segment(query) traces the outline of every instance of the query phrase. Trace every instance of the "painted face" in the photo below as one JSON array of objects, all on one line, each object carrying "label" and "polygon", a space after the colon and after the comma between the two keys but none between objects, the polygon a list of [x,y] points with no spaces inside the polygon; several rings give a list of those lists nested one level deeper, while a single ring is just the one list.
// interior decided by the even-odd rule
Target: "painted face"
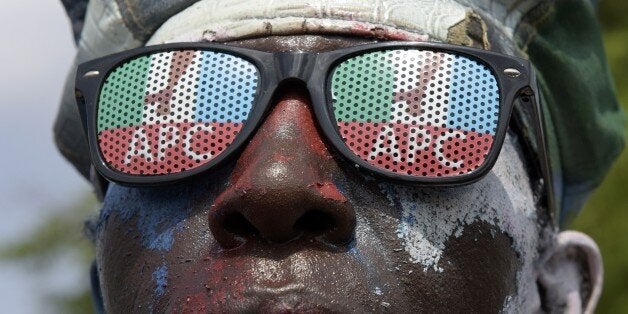
[{"label": "painted face", "polygon": [[[184,311],[247,312],[259,309],[265,312],[371,312],[375,311],[408,312],[494,312],[516,308],[520,310],[537,303],[532,264],[536,257],[540,231],[525,162],[515,135],[508,134],[496,165],[488,175],[474,184],[452,188],[422,188],[375,179],[359,172],[328,146],[318,129],[311,110],[309,94],[303,86],[293,84],[282,87],[273,101],[273,108],[250,142],[234,160],[219,170],[173,186],[135,189],[112,184],[106,196],[97,234],[97,261],[105,307],[111,312],[145,311]],[[358,39],[312,36],[287,36],[241,41],[233,44],[271,51],[286,50],[329,50],[366,42]]]}]

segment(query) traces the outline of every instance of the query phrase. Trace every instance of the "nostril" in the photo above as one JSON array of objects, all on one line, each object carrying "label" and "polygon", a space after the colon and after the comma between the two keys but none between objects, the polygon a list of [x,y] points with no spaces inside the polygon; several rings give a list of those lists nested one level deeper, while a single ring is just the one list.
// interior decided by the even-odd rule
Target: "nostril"
[{"label": "nostril", "polygon": [[239,212],[229,213],[224,219],[223,222],[223,226],[226,231],[235,235],[240,236],[245,238],[259,234],[259,230],[247,219]]},{"label": "nostril", "polygon": [[324,197],[319,192],[307,185],[299,189],[292,187],[283,187],[282,193],[290,197],[278,197],[261,189],[252,189],[243,194],[235,189],[229,189],[220,196],[210,208],[208,220],[211,234],[221,247],[228,249],[239,247],[251,240],[256,243],[260,240],[265,240],[271,243],[283,243],[298,239],[302,237],[309,242],[315,242],[340,248],[353,241],[356,222],[354,210],[346,200],[341,201]]},{"label": "nostril", "polygon": [[305,213],[296,221],[294,225],[294,229],[305,233],[314,234],[321,234],[334,229],[336,226],[336,222],[333,216],[329,214],[319,210],[310,210]]}]

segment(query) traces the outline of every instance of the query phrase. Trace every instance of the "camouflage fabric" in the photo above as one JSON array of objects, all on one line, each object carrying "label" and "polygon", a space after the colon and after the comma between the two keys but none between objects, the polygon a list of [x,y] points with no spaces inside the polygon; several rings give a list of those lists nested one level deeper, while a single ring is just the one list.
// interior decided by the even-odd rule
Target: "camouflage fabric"
[{"label": "camouflage fabric", "polygon": [[590,2],[572,0],[542,3],[529,12],[518,28],[516,34],[517,43],[528,56],[537,69],[537,78],[543,94],[543,104],[547,119],[547,124],[553,128],[546,133],[550,144],[550,154],[561,204],[561,220],[564,224],[577,213],[593,190],[600,184],[613,162],[622,150],[624,145],[623,130],[624,126],[623,113],[617,101],[616,94],[605,57],[599,26],[596,21],[594,7]]}]

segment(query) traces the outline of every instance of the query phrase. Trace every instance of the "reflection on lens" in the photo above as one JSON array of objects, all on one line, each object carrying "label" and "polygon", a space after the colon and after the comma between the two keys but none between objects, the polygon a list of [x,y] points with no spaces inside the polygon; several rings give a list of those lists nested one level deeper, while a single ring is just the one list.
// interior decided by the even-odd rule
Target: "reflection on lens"
[{"label": "reflection on lens", "polygon": [[499,112],[499,91],[495,77],[489,68],[483,64],[465,56],[442,52],[413,49],[398,49],[364,53],[343,61],[335,68],[330,77],[333,112],[343,140],[352,152],[375,167],[392,172],[420,177],[454,176],[472,172],[482,166],[492,146],[497,127]]},{"label": "reflection on lens", "polygon": [[181,172],[199,167],[224,151],[233,141],[250,114],[258,83],[258,71],[253,64],[241,58],[225,53],[210,51],[180,50],[153,54],[133,59],[118,66],[109,74],[101,90],[98,102],[97,117],[98,143],[103,157],[109,167],[125,174],[140,175],[157,175]]}]

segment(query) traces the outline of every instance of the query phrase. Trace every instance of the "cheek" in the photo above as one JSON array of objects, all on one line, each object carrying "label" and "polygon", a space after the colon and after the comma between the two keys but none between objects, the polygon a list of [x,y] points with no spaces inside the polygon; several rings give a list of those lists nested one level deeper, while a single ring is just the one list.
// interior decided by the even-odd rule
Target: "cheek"
[{"label": "cheek", "polygon": [[124,312],[131,308],[147,308],[152,309],[153,303],[146,302],[162,295],[166,292],[167,280],[170,266],[164,259],[164,252],[166,247],[162,246],[163,249],[147,249],[148,240],[153,237],[143,235],[136,218],[127,218],[116,212],[111,214],[107,221],[101,228],[97,244],[97,262],[99,270],[99,276],[101,289],[105,306],[110,312]]},{"label": "cheek", "polygon": [[113,312],[124,311],[131,308],[142,308],[155,309],[159,300],[165,300],[170,298],[172,279],[179,272],[180,264],[206,255],[215,243],[209,232],[207,219],[209,206],[219,191],[216,186],[190,184],[184,187],[134,189],[113,185],[109,189],[100,215],[97,238],[97,261],[103,296],[107,308]]},{"label": "cheek", "polygon": [[429,269],[436,272],[444,272],[445,268],[441,261],[448,241],[453,238],[459,238],[468,226],[475,223],[484,223],[491,226],[499,233],[504,233],[513,238],[512,249],[522,257],[535,256],[539,232],[535,204],[528,177],[521,159],[516,150],[511,137],[507,137],[499,159],[491,172],[481,180],[473,184],[455,188],[421,189],[406,186],[383,183],[379,184],[380,191],[389,200],[389,205],[398,211],[399,218],[395,231],[411,261],[421,266],[425,272]]},{"label": "cheek", "polygon": [[[421,189],[392,184],[380,183],[378,192],[385,197],[384,214],[389,220],[387,228],[378,230],[377,223],[374,228],[381,234],[386,234],[387,242],[378,246],[394,248],[398,251],[396,259],[404,273],[413,273],[406,278],[414,283],[427,279],[441,287],[447,287],[445,293],[434,299],[434,304],[448,299],[455,303],[456,297],[483,301],[475,304],[481,308],[505,309],[526,308],[526,301],[534,299],[535,287],[534,264],[538,256],[539,228],[534,200],[527,174],[521,160],[508,137],[501,155],[491,174],[474,184],[455,188]],[[470,293],[483,290],[487,295]]]},{"label": "cheek", "polygon": [[412,262],[423,267],[423,271],[430,270],[437,272],[444,272],[444,266],[441,261],[448,241],[452,238],[458,238],[463,234],[465,227],[476,222],[482,222],[494,226],[497,231],[507,233],[512,222],[508,214],[512,212],[512,206],[506,194],[500,189],[501,185],[497,185],[485,179],[470,187],[460,188],[419,190],[406,187],[384,184],[380,185],[393,206],[401,213],[395,232],[403,244],[404,249],[409,255]]},{"label": "cheek", "polygon": [[[447,215],[453,205],[445,202],[451,195],[435,199],[437,191],[414,189],[409,195],[373,193],[357,202],[355,195],[349,195],[353,202],[363,203],[356,211],[358,215],[355,247],[349,251],[360,264],[369,283],[372,299],[380,299],[392,309],[405,304],[425,312],[438,312],[445,308],[453,312],[466,312],[470,309],[479,312],[494,312],[503,309],[506,299],[517,294],[517,272],[522,266],[510,236],[494,224],[493,219],[485,218],[486,222],[479,218],[465,220],[465,215],[453,217]],[[425,207],[426,203],[439,204],[431,208]],[[473,208],[464,207],[461,211],[473,211]],[[403,208],[410,203],[415,204],[412,208]]]}]

